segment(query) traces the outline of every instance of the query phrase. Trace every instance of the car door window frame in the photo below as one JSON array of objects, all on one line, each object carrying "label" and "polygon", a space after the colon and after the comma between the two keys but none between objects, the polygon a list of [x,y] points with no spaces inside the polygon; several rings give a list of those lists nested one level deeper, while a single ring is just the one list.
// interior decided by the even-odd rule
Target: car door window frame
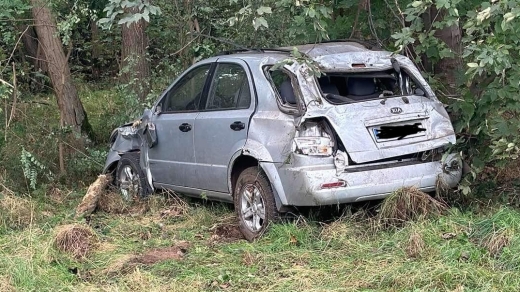
[{"label": "car door window frame", "polygon": [[[207,96],[211,82],[216,66],[217,62],[210,62],[212,63],[207,63],[196,66],[187,71],[170,86],[162,95],[158,100],[154,106],[154,112],[157,114],[177,114],[197,112],[201,111],[200,105],[207,99]],[[188,110],[166,111],[161,110],[164,105],[164,101],[168,98],[169,93],[173,91],[178,89],[185,77],[204,66],[209,66],[207,76],[202,90],[198,108],[194,110]],[[157,110],[160,109],[160,111]]]},{"label": "car door window frame", "polygon": [[[212,71],[208,78],[212,78],[206,83],[207,87],[207,91],[200,103],[204,105],[199,111],[202,112],[220,111],[239,110],[250,109],[253,104],[253,98],[256,98],[253,91],[254,87],[253,81],[251,77],[249,76],[248,72],[249,68],[245,68],[241,63],[237,62],[227,61],[222,62],[216,62]],[[219,65],[231,65],[229,64],[239,66],[243,70],[244,74],[247,79],[250,98],[248,107],[238,107],[238,103],[239,99],[236,106],[232,108],[223,108],[207,109],[207,103],[210,97],[210,91],[213,85],[214,77],[218,73],[218,69]]]}]

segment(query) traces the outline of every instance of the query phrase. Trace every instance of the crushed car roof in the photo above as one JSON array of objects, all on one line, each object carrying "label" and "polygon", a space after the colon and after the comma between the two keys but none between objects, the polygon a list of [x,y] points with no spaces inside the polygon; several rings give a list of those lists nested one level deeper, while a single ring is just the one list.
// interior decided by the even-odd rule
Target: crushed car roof
[{"label": "crushed car roof", "polygon": [[225,52],[219,56],[225,55],[232,57],[238,57],[244,60],[255,63],[260,59],[263,65],[273,64],[281,60],[286,59],[295,46],[301,52],[318,62],[323,70],[348,69],[352,68],[350,64],[357,63],[364,63],[369,67],[390,66],[390,58],[391,52],[381,50],[379,47],[374,47],[367,43],[351,41],[333,41],[329,42],[282,47],[273,49],[261,49],[241,50]]}]

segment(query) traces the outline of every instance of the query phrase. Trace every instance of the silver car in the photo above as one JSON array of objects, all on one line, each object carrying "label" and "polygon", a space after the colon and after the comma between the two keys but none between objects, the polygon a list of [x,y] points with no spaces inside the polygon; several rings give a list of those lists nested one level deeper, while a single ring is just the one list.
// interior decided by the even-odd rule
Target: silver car
[{"label": "silver car", "polygon": [[371,50],[358,42],[331,42],[296,47],[304,58],[291,58],[291,48],[254,50],[226,53],[198,62],[179,76],[150,109],[145,111],[140,121],[117,128],[111,136],[111,148],[103,171],[114,173],[122,195],[128,199],[149,194],[156,189],[166,189],[193,196],[234,203],[240,229],[249,241],[261,236],[270,223],[295,206],[321,206],[379,199],[402,187],[414,186],[426,192],[435,191],[436,186],[456,187],[461,178],[461,159],[458,155],[445,153],[447,146],[455,143],[455,133],[446,110],[410,59],[390,52]]}]

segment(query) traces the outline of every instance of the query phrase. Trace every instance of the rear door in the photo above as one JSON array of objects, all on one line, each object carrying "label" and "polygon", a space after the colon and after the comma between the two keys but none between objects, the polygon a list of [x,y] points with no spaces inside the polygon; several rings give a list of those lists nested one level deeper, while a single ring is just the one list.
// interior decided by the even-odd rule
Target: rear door
[{"label": "rear door", "polygon": [[213,74],[209,91],[202,110],[195,120],[195,135],[194,139],[197,180],[194,185],[200,189],[219,192],[228,193],[228,165],[233,155],[243,147],[246,142],[250,118],[255,108],[255,100],[252,79],[247,64],[243,61],[230,58],[223,58],[218,60],[217,66]]},{"label": "rear door", "polygon": [[181,186],[191,186],[194,179],[195,170],[194,139],[195,122],[196,118],[199,114],[200,107],[206,91],[208,77],[210,74],[211,64],[205,64],[200,66],[196,67],[185,73],[163,97],[157,106],[156,113],[152,116],[151,121],[155,126],[157,137],[157,144],[148,150],[148,158],[150,171],[155,182],[162,184]]}]

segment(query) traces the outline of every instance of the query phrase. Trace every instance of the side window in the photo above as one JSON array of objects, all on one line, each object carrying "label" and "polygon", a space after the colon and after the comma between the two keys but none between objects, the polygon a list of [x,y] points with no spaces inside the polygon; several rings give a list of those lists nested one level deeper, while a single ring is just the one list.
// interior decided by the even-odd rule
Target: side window
[{"label": "side window", "polygon": [[243,68],[237,64],[232,64],[221,63],[218,66],[214,75],[211,87],[209,93],[206,108],[210,110],[215,109],[226,109],[249,108],[251,101],[251,97],[249,83],[247,75]]},{"label": "side window", "polygon": [[210,69],[210,65],[204,65],[194,69],[183,77],[167,94],[161,103],[161,110],[164,112],[178,112],[198,110],[200,101],[202,96],[205,83]]},{"label": "side window", "polygon": [[284,106],[297,107],[296,96],[292,85],[290,76],[285,71],[281,70],[272,70],[274,71],[269,70],[268,72],[270,76],[275,89],[278,93],[282,103]]}]

